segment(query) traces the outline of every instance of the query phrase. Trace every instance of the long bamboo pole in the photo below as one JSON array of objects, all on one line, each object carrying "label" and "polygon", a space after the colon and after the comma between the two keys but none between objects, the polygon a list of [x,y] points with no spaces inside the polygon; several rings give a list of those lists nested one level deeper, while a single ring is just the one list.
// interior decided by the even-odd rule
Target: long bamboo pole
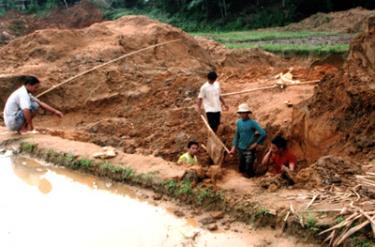
[{"label": "long bamboo pole", "polygon": [[36,96],[40,97],[74,80],[80,77],[105,66],[116,62],[125,58],[142,52],[150,49],[162,46],[176,42],[182,40],[180,39],[176,39],[169,41],[160,43],[143,48],[129,53],[123,55],[115,59],[111,60],[107,62],[94,67],[90,69],[80,73],[60,83],[55,85],[48,89]]},{"label": "long bamboo pole", "polygon": [[315,84],[321,81],[319,80],[311,80],[313,81],[309,81],[298,83],[290,83],[280,84],[276,84],[272,86],[261,87],[257,88],[249,89],[237,92],[234,92],[221,94],[222,97],[244,94],[253,92],[258,91],[267,90],[277,88],[283,86],[287,87],[300,86],[314,84]]}]

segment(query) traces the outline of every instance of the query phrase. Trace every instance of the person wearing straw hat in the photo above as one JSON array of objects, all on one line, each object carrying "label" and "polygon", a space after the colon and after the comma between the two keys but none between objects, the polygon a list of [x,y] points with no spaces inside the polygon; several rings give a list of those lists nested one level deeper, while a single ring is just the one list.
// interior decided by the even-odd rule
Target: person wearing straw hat
[{"label": "person wearing straw hat", "polygon": [[244,174],[248,177],[255,177],[255,170],[253,166],[256,158],[256,149],[259,144],[262,144],[267,135],[265,130],[254,120],[250,118],[251,111],[248,104],[244,103],[239,105],[237,113],[239,114],[240,118],[236,123],[236,131],[233,140],[233,146],[229,154],[234,154],[237,150],[239,158],[239,171]]},{"label": "person wearing straw hat", "polygon": [[34,76],[25,76],[21,79],[23,79],[24,85],[19,88],[10,95],[6,102],[4,110],[4,122],[7,128],[12,131],[16,131],[19,133],[22,131],[31,131],[34,129],[32,120],[35,115],[38,108],[40,107],[60,117],[63,117],[63,114],[57,110],[33,96],[32,93],[36,92],[40,84],[39,79]]}]

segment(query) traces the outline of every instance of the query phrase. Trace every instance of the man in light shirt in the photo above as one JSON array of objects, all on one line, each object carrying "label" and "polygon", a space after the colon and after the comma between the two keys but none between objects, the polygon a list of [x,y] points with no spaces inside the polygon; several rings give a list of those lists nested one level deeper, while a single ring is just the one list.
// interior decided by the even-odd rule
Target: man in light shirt
[{"label": "man in light shirt", "polygon": [[19,133],[22,131],[32,131],[34,128],[32,120],[35,115],[38,108],[40,107],[62,118],[63,114],[54,108],[32,96],[32,93],[36,92],[40,84],[40,81],[36,77],[32,76],[24,76],[23,80],[25,84],[19,88],[10,95],[5,105],[4,112],[4,122],[7,128],[12,131],[16,131]]},{"label": "man in light shirt", "polygon": [[217,80],[217,76],[216,72],[211,71],[213,72],[209,72],[207,76],[208,80],[206,83],[201,86],[200,91],[198,97],[197,104],[196,108],[199,113],[203,104],[204,109],[206,113],[208,123],[213,131],[216,132],[220,124],[221,114],[221,105],[222,103],[226,111],[228,108],[220,95],[221,93],[219,82]]}]

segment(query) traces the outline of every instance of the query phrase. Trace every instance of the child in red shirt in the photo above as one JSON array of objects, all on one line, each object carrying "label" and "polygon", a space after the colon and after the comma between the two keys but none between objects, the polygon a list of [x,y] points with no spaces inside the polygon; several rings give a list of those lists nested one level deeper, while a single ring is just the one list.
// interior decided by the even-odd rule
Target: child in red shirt
[{"label": "child in red shirt", "polygon": [[270,168],[270,172],[274,174],[279,174],[283,172],[284,171],[294,171],[296,168],[296,158],[287,148],[287,140],[283,137],[279,135],[277,135],[272,141],[271,147],[264,157],[262,161],[262,165]]}]

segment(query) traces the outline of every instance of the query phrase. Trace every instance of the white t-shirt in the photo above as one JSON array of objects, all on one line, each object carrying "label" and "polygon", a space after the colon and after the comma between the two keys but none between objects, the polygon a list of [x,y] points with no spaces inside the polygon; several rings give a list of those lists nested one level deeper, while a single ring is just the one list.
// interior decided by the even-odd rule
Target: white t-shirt
[{"label": "white t-shirt", "polygon": [[212,85],[208,82],[207,82],[201,86],[198,98],[202,99],[205,112],[221,112],[220,90],[220,87],[219,82],[215,81]]},{"label": "white t-shirt", "polygon": [[4,120],[5,124],[9,123],[9,121],[13,121],[18,111],[25,109],[30,109],[31,107],[31,95],[29,95],[25,86],[22,86],[15,91],[11,94],[6,102],[4,110]]}]

